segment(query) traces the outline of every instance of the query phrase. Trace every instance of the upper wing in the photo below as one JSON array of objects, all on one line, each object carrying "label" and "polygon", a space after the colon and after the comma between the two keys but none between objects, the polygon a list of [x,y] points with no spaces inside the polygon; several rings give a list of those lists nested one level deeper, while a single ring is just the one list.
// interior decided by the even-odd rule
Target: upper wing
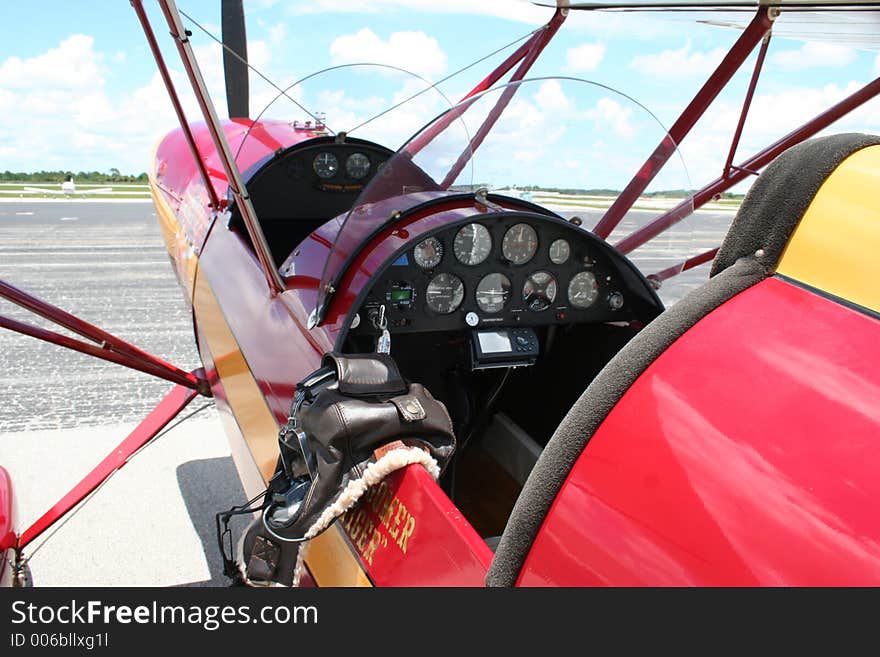
[{"label": "upper wing", "polygon": [[106,188],[84,189],[76,189],[73,193],[78,195],[93,194],[101,194],[113,192],[111,187],[104,187]]},{"label": "upper wing", "polygon": [[805,10],[820,9],[826,11],[862,11],[880,7],[878,0],[769,0],[759,2],[755,0],[658,0],[582,1],[570,2],[566,0],[532,0],[534,4],[549,7],[561,7],[580,10],[610,9],[615,10],[647,10],[651,9],[670,10],[734,10],[738,9],[753,10],[761,6],[772,6],[786,9]]},{"label": "upper wing", "polygon": [[770,0],[759,2],[752,0],[633,0],[584,2],[563,0],[532,0],[534,4],[550,7],[560,6],[578,10],[687,13],[687,18],[696,22],[742,29],[748,24],[754,11],[760,6],[776,6],[782,11],[774,24],[773,32],[775,36],[812,41],[821,41],[880,51],[880,0]]}]

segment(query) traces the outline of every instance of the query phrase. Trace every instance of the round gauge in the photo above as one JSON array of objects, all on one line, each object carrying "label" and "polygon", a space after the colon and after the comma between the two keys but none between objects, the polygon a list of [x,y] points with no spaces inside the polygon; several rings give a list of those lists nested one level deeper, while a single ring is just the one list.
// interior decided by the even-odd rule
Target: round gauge
[{"label": "round gauge", "polygon": [[339,168],[339,164],[335,154],[328,152],[320,152],[315,158],[313,162],[313,169],[318,176],[323,179],[330,179],[336,174]]},{"label": "round gauge", "polygon": [[550,244],[549,255],[551,262],[557,265],[564,264],[569,258],[571,254],[570,244],[564,239],[557,239]]},{"label": "round gauge", "polygon": [[586,271],[582,271],[575,275],[571,280],[568,286],[568,299],[572,306],[576,308],[583,309],[587,308],[595,302],[599,295],[599,287],[596,278],[592,272]]},{"label": "round gauge", "polygon": [[437,266],[440,262],[444,253],[441,241],[435,237],[429,237],[415,246],[413,256],[416,264],[424,269],[431,269]]},{"label": "round gauge", "polygon": [[454,238],[453,249],[456,258],[465,265],[477,265],[486,260],[490,253],[492,246],[491,236],[487,228],[481,224],[471,223],[460,229]]},{"label": "round gauge", "polygon": [[476,289],[476,300],[477,304],[481,310],[487,313],[495,313],[500,311],[506,304],[510,295],[511,283],[508,277],[500,273],[492,273],[482,278]]},{"label": "round gauge", "polygon": [[426,299],[428,307],[433,311],[439,314],[448,314],[454,312],[462,303],[464,296],[464,286],[462,281],[456,276],[446,273],[441,273],[431,279],[426,290]]},{"label": "round gauge", "polygon": [[513,264],[520,265],[527,263],[536,253],[538,246],[538,239],[536,231],[529,224],[523,223],[519,223],[507,230],[502,241],[502,255]]},{"label": "round gauge", "polygon": [[349,176],[356,180],[361,180],[367,176],[371,167],[371,163],[368,157],[362,153],[356,152],[349,156],[346,161],[346,171]]},{"label": "round gauge", "polygon": [[529,275],[523,287],[522,293],[524,301],[528,309],[535,312],[539,312],[545,310],[552,304],[556,297],[557,291],[557,281],[553,275],[544,271],[538,271]]}]

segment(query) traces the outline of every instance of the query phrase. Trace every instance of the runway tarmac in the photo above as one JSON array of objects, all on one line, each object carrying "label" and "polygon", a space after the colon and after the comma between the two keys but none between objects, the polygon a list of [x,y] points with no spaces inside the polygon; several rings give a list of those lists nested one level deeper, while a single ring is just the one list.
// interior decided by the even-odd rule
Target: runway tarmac
[{"label": "runway tarmac", "polygon": [[[44,537],[36,540],[31,566],[37,586],[107,585],[225,585],[215,540],[214,513],[245,501],[220,422],[209,400],[198,398],[188,407],[190,412],[208,403],[198,414],[170,430],[128,464],[41,547]],[[0,278],[140,346],[187,370],[199,366],[188,307],[172,272],[151,204],[76,201],[0,203]],[[154,407],[171,386],[161,380],[0,329],[0,463],[10,471],[17,493],[22,527],[27,527],[74,485]],[[718,245],[733,214],[700,212],[667,240],[660,240],[637,254],[646,274],[657,271],[704,250]],[[670,304],[706,278],[707,265],[669,281],[660,294]],[[0,314],[45,326],[49,324],[0,299]],[[644,222],[646,216],[634,213],[626,219],[618,234]]]},{"label": "runway tarmac", "polygon": [[[245,501],[221,426],[210,401],[198,397],[183,414],[208,406],[161,437],[125,466],[49,540],[39,537],[29,551],[35,583],[40,586],[107,585],[225,585],[214,533],[214,513]],[[0,278],[105,329],[187,370],[200,365],[194,342],[190,312],[171,269],[151,203],[76,202],[7,202],[0,204]],[[172,386],[162,380],[0,329],[0,462],[11,472],[16,489],[21,526],[26,528],[73,486],[141,421]],[[48,327],[48,323],[1,299],[0,314]]]}]

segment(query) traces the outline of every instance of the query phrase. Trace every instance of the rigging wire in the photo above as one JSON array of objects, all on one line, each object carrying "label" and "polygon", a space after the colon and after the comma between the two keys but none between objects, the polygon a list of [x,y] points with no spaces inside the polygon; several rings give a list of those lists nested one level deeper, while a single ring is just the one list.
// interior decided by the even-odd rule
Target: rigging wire
[{"label": "rigging wire", "polygon": [[[63,520],[58,523],[44,540],[32,550],[30,550],[28,556],[21,560],[21,566],[26,565],[41,548],[69,521],[117,474],[121,468],[117,468],[76,506]],[[134,453],[127,459],[126,463],[128,463],[144,449],[148,446],[154,443],[165,434],[202,411],[216,404],[211,400],[195,410],[180,418],[172,424],[166,427]]]},{"label": "rigging wire", "polygon": [[[300,103],[286,93],[286,91],[277,85],[271,80],[237,53],[215,36],[208,30],[182,10],[178,9],[179,13],[185,17],[196,27],[247,67],[282,95],[287,98],[303,111],[316,121],[321,121],[316,114],[310,111]],[[336,133],[325,124],[325,128],[334,135]]]}]

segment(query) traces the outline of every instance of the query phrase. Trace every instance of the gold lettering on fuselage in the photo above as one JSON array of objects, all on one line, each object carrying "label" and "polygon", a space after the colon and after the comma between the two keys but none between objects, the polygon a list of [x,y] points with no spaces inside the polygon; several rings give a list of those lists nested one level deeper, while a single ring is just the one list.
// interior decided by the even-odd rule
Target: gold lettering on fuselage
[{"label": "gold lettering on fuselage", "polygon": [[386,548],[390,540],[403,554],[407,554],[408,544],[416,529],[416,519],[384,481],[368,490],[361,501],[344,515],[342,523],[351,541],[366,563],[372,565],[374,557],[378,550]]}]

